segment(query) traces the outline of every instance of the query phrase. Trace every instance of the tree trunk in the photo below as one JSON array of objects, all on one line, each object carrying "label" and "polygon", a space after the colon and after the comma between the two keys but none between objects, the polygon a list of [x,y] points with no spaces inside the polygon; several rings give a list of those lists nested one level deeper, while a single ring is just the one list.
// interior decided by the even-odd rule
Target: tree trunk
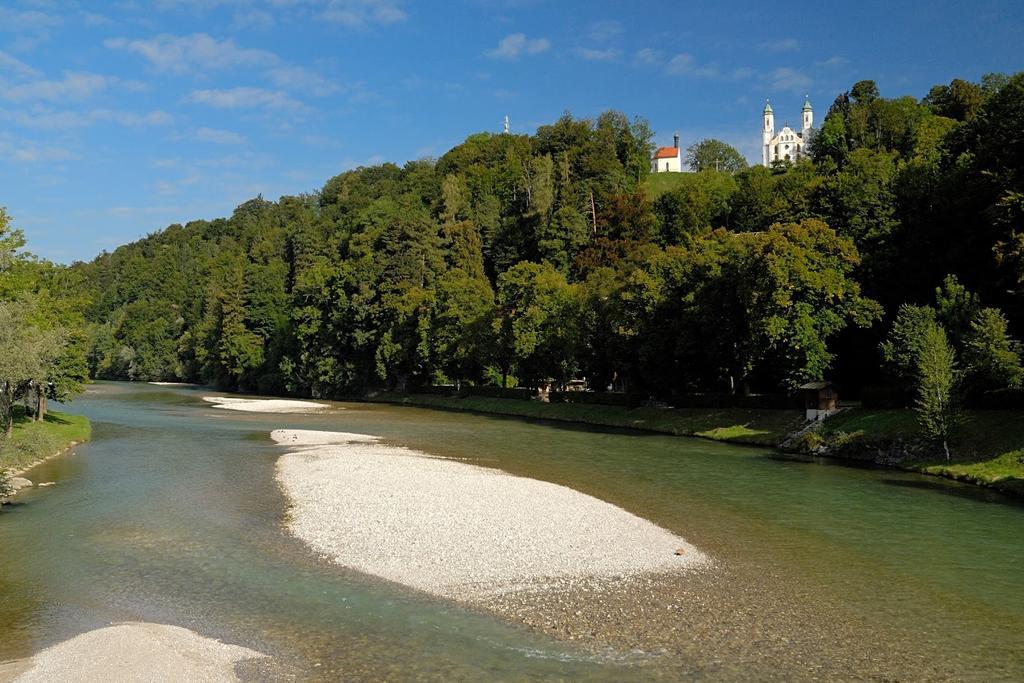
[{"label": "tree trunk", "polygon": [[37,400],[36,413],[35,417],[36,421],[43,421],[45,417],[47,406],[47,401],[45,392],[42,388],[37,391]]}]

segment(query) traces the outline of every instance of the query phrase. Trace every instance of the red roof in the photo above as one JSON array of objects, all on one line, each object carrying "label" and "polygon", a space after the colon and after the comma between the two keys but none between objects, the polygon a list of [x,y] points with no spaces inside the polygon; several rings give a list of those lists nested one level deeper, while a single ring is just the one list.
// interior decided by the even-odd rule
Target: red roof
[{"label": "red roof", "polygon": [[679,153],[679,149],[675,147],[661,147],[656,151],[655,156],[656,159],[673,158],[677,158]]}]

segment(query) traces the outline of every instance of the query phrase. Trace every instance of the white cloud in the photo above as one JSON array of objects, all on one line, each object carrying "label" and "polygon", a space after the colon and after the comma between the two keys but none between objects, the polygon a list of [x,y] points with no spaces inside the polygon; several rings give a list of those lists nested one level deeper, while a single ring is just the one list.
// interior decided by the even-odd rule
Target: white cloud
[{"label": "white cloud", "polygon": [[612,39],[622,33],[624,29],[621,22],[613,20],[596,21],[590,25],[587,30],[587,35],[591,41],[602,43]]},{"label": "white cloud", "polygon": [[844,58],[839,56],[834,56],[822,61],[816,62],[816,66],[823,67],[835,67],[844,65],[849,61]]},{"label": "white cloud", "polygon": [[665,69],[667,74],[678,76],[689,76],[705,78],[713,78],[720,75],[720,69],[714,64],[701,65],[697,63],[693,56],[685,53],[681,53],[672,57],[667,64]]},{"label": "white cloud", "polygon": [[17,32],[43,30],[60,25],[62,21],[60,17],[33,10],[17,10],[10,8],[0,7],[0,31]]},{"label": "white cloud", "polygon": [[785,90],[797,92],[804,92],[809,89],[812,84],[812,79],[805,74],[794,69],[786,67],[775,68],[770,74],[771,86],[772,90]]},{"label": "white cloud", "polygon": [[634,64],[653,65],[657,65],[662,63],[663,59],[663,55],[661,51],[650,48],[645,48],[638,50],[634,56]]},{"label": "white cloud", "polygon": [[169,126],[175,122],[172,115],[161,110],[157,110],[142,114],[137,113],[103,109],[99,109],[89,112],[89,117],[93,120],[113,123],[127,127]]},{"label": "white cloud", "polygon": [[93,27],[110,25],[114,23],[111,19],[102,14],[91,12],[84,12],[81,16],[83,24],[87,27]]},{"label": "white cloud", "polygon": [[269,70],[267,75],[273,84],[278,87],[301,91],[318,96],[324,96],[339,91],[339,85],[303,67],[297,66],[278,66]]},{"label": "white cloud", "polygon": [[388,25],[407,19],[407,14],[401,7],[402,3],[397,0],[328,0],[321,14],[322,18],[328,21],[351,27],[361,27],[372,23]]},{"label": "white cloud", "polygon": [[158,70],[178,73],[238,67],[258,67],[275,65],[280,61],[275,54],[264,50],[238,47],[232,40],[217,40],[204,32],[183,36],[161,34],[150,40],[116,38],[103,41],[106,48],[137,53],[147,60]]},{"label": "white cloud", "polygon": [[208,142],[218,144],[243,144],[247,141],[243,136],[232,131],[205,127],[201,127],[195,133],[195,139],[202,142]]},{"label": "white cloud", "polygon": [[42,75],[38,70],[5,52],[0,51],[0,74],[7,73],[13,74],[17,78],[23,79],[36,78]]},{"label": "white cloud", "polygon": [[523,55],[535,55],[547,51],[550,47],[550,42],[545,38],[528,39],[524,33],[515,33],[507,36],[501,40],[496,48],[487,52],[487,56],[495,59],[516,60]]},{"label": "white cloud", "polygon": [[185,102],[210,105],[214,107],[227,109],[263,107],[285,109],[299,109],[304,106],[298,101],[291,98],[285,92],[278,90],[270,90],[252,87],[236,87],[228,89],[218,90],[209,89],[193,91],[185,98]]},{"label": "white cloud", "polygon": [[50,30],[61,25],[63,21],[61,17],[36,10],[18,10],[8,7],[0,6],[0,33],[7,32],[12,33],[12,40],[6,45],[7,49],[17,52],[24,52],[32,50],[39,44],[46,41],[50,38]]},{"label": "white cloud", "polygon": [[235,13],[231,26],[234,30],[244,30],[248,29],[259,30],[265,30],[270,28],[275,24],[275,20],[272,14],[263,10],[255,9],[248,9],[250,10],[239,11]]},{"label": "white cloud", "polygon": [[784,38],[779,40],[763,42],[758,45],[759,48],[770,52],[784,52],[793,51],[799,49],[799,42],[794,38]]},{"label": "white cloud", "polygon": [[582,48],[583,47],[574,49],[574,54],[582,59],[589,61],[613,61],[621,57],[622,51],[615,48],[602,49]]},{"label": "white cloud", "polygon": [[7,133],[0,133],[0,153],[5,159],[19,163],[32,163],[64,161],[77,158],[76,154],[67,148],[39,143],[34,141],[17,138]]},{"label": "white cloud", "polygon": [[61,101],[86,99],[104,90],[118,82],[118,79],[93,73],[65,71],[62,80],[51,80],[41,79],[0,88],[0,99],[16,102],[37,101]]},{"label": "white cloud", "polygon": [[[277,21],[271,12],[286,13],[302,18],[314,17],[319,20],[335,23],[354,28],[360,28],[373,24],[388,25],[403,21],[409,16],[404,8],[405,0],[157,0],[156,7],[161,10],[189,10],[195,12],[204,12],[227,6],[238,6],[233,25],[235,29],[254,28],[268,28]],[[256,5],[263,5],[267,10],[259,9]]]},{"label": "white cloud", "polygon": [[140,113],[106,109],[96,109],[89,111],[58,111],[41,108],[34,108],[28,111],[21,110],[13,111],[0,110],[0,119],[24,128],[60,131],[85,127],[98,123],[111,123],[126,127],[140,127],[167,126],[174,123],[173,116],[166,112],[158,110],[140,114]]}]

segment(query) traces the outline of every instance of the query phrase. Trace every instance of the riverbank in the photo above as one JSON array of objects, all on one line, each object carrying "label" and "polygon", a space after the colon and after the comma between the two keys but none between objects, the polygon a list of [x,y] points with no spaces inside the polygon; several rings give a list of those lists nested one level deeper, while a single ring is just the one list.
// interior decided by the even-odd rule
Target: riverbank
[{"label": "riverbank", "polygon": [[879,410],[852,408],[827,419],[816,432],[799,440],[799,449],[812,454],[848,460],[865,461],[983,486],[1018,495],[1024,495],[1024,413],[1010,410],[965,410],[962,422],[951,443],[951,458],[948,462],[941,448],[922,442],[916,413],[912,410]]},{"label": "riverbank", "polygon": [[916,413],[909,409],[897,410],[847,409],[827,419],[805,435],[794,439],[794,434],[806,425],[801,410],[727,408],[686,409],[555,403],[498,398],[379,393],[367,399],[376,402],[647,431],[774,448],[821,457],[862,462],[956,480],[1024,496],[1024,413],[1006,410],[968,410],[952,448],[954,456],[947,463],[944,452],[922,442]]},{"label": "riverbank", "polygon": [[10,438],[0,438],[0,471],[6,471],[12,476],[19,476],[29,469],[48,459],[62,454],[71,448],[90,439],[91,435],[91,425],[88,419],[83,416],[53,411],[47,414],[42,422],[35,422],[19,411],[15,418],[13,433]]},{"label": "riverbank", "polygon": [[719,441],[775,447],[804,422],[802,412],[798,410],[782,410],[731,408],[684,409],[645,407],[628,408],[620,406],[576,403],[557,403],[471,396],[459,397],[381,392],[368,397],[369,401],[565,422],[589,425],[641,430],[683,436],[693,436]]}]

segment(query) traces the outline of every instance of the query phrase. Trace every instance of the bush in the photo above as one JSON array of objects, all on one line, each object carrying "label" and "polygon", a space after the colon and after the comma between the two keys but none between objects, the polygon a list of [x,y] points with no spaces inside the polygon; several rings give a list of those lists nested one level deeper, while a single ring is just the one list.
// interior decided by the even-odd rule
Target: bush
[{"label": "bush", "polygon": [[836,449],[840,449],[859,442],[863,440],[864,436],[863,430],[858,430],[853,432],[838,431],[832,434],[829,440],[830,446]]},{"label": "bush", "polygon": [[410,388],[410,393],[417,394],[435,395],[444,396],[453,396],[458,393],[458,389],[453,385],[428,385],[426,386],[422,386]]},{"label": "bush", "polygon": [[687,394],[675,396],[668,400],[675,408],[726,408],[783,410],[788,409],[796,409],[802,407],[802,402],[798,397],[779,394],[709,394]]},{"label": "bush", "polygon": [[795,446],[799,452],[807,454],[814,454],[825,445],[826,440],[821,434],[815,431],[808,431],[801,435]]},{"label": "bush", "polygon": [[0,470],[0,500],[10,497],[14,492],[13,486],[11,484],[10,475],[7,470]]},{"label": "bush", "polygon": [[550,392],[549,399],[553,404],[558,402],[567,403],[631,407],[639,407],[648,401],[646,395],[611,392],[589,392],[575,391],[573,392]]},{"label": "bush", "polygon": [[488,398],[497,398],[527,400],[533,399],[536,395],[536,389],[520,388],[509,389],[498,387],[485,386],[481,387],[473,386],[468,386],[463,388],[460,394],[464,396],[476,396]]}]

